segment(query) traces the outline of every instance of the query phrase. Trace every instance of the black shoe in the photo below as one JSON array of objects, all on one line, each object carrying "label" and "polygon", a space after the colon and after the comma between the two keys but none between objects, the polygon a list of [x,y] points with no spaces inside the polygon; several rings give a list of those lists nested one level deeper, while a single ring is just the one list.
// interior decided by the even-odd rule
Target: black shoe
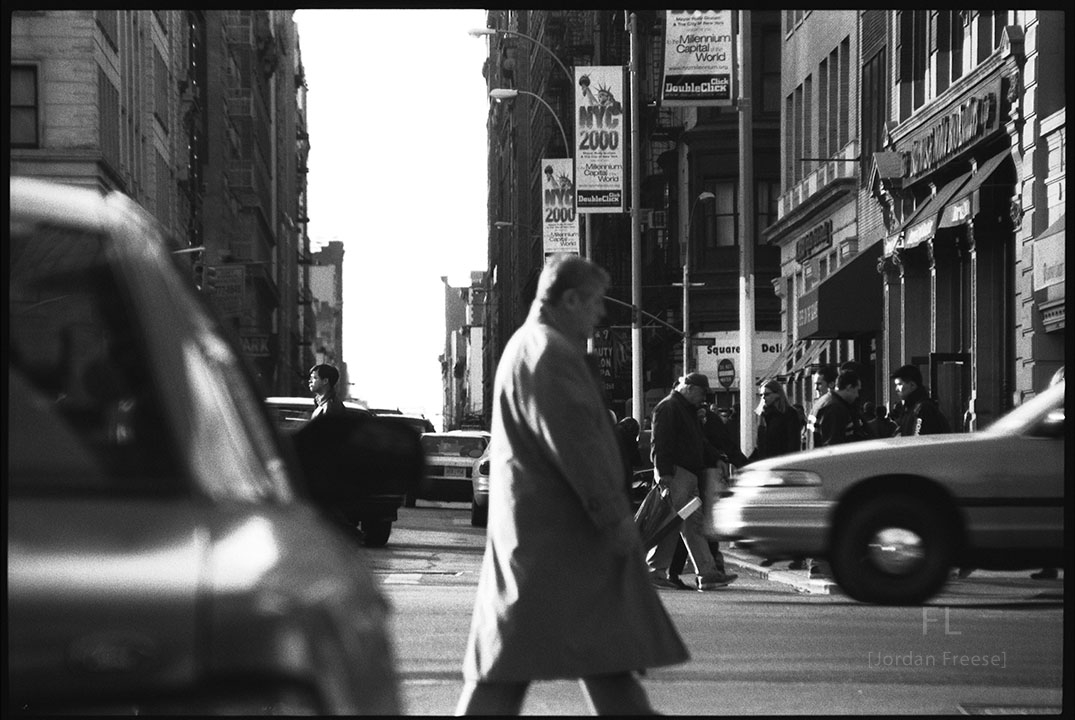
[{"label": "black shoe", "polygon": [[1043,569],[1030,575],[1032,579],[1040,580],[1047,579],[1058,579],[1058,572],[1057,568],[1043,568]]},{"label": "black shoe", "polygon": [[669,575],[669,582],[673,584],[677,589],[685,590],[689,590],[691,588],[678,577],[680,576],[675,576]]}]

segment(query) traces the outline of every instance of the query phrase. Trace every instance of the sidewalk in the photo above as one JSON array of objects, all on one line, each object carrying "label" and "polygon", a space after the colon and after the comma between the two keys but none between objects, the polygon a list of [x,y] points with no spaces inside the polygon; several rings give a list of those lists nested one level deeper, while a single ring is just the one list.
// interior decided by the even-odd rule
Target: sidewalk
[{"label": "sidewalk", "polygon": [[[807,570],[787,570],[788,560],[780,561],[769,567],[764,567],[760,564],[764,558],[727,543],[721,543],[721,550],[727,565],[735,566],[740,573],[745,573],[771,581],[791,586],[801,592],[816,594],[843,594],[839,587],[831,577],[811,578]],[[973,579],[981,579],[994,581],[1017,580],[1027,580],[1034,570],[999,571],[975,569],[969,577]],[[1065,571],[1059,570],[1059,580],[1063,580]]]}]

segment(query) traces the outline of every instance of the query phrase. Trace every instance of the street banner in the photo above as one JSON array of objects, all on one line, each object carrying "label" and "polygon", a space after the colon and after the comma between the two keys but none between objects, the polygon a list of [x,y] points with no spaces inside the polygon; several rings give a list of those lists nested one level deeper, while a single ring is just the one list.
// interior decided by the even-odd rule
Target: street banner
[{"label": "street banner", "polygon": [[578,219],[575,208],[575,187],[573,162],[571,158],[542,159],[543,176],[542,183],[543,243],[545,257],[554,253],[580,253],[580,236]]},{"label": "street banner", "polygon": [[733,106],[735,101],[735,35],[733,31],[733,10],[666,10],[664,67],[662,83],[662,106]]},{"label": "street banner", "polygon": [[575,71],[575,104],[576,108],[575,153],[577,171],[576,194],[576,205],[578,213],[621,213],[625,211],[624,201],[625,183],[624,147],[627,141],[622,102],[624,83],[623,66],[576,66]]}]

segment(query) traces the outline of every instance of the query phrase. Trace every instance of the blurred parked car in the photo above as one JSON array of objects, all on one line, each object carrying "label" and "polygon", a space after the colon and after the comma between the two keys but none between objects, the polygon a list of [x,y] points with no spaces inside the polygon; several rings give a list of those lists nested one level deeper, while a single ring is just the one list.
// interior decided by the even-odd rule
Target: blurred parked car
[{"label": "blurred parked car", "polygon": [[473,483],[476,461],[480,459],[487,448],[491,436],[489,432],[457,430],[439,433],[426,433],[421,436],[421,443],[426,461],[426,474],[416,497],[423,499],[455,501],[472,501],[474,496]]},{"label": "blurred parked car", "polygon": [[998,569],[1064,567],[1064,502],[1065,412],[1064,381],[1060,382],[978,432],[864,441],[778,457],[744,466],[729,494],[714,504],[714,530],[720,538],[732,540],[766,558],[827,557],[838,585],[854,599],[885,604],[919,604],[942,589],[953,566]]},{"label": "blurred parked car", "polygon": [[[180,268],[152,217],[122,195],[16,178],[10,180],[7,517],[7,714],[360,714],[399,715],[399,688],[387,627],[388,607],[350,539],[329,521],[300,482],[302,453],[279,441],[240,353]],[[350,452],[367,446],[348,442],[343,446],[344,470],[353,463]]]},{"label": "blurred parked car", "polygon": [[[345,481],[352,485],[355,492],[348,494],[346,500],[341,496],[336,497],[335,512],[348,529],[360,528],[363,543],[368,547],[383,547],[389,539],[393,522],[398,519],[398,510],[403,504],[407,493],[406,464],[393,466],[399,473],[381,473],[364,472]],[[307,425],[315,404],[313,397],[277,397],[266,397],[265,403],[273,421],[284,434],[294,433]],[[342,402],[347,413],[364,423],[383,423],[388,422],[374,416],[362,403],[346,400]],[[421,463],[420,446],[416,440],[411,444],[416,464]],[[420,479],[420,473],[408,472]]]},{"label": "blurred parked car", "polygon": [[[432,422],[423,415],[404,414],[399,409],[370,408],[371,412],[388,422],[394,423],[406,427],[412,431],[419,437],[424,433],[437,431]],[[405,501],[405,506],[409,508],[415,507],[419,489],[416,484],[407,489]]]},{"label": "blurred parked car", "polygon": [[401,411],[381,408],[370,408],[370,412],[388,421],[405,425],[420,434],[428,432],[435,432],[436,428],[430,420],[423,415],[408,414]]},{"label": "blurred parked car", "polygon": [[486,527],[488,520],[488,503],[490,464],[489,455],[491,445],[487,445],[481,456],[474,461],[472,475],[471,525],[477,527]]}]

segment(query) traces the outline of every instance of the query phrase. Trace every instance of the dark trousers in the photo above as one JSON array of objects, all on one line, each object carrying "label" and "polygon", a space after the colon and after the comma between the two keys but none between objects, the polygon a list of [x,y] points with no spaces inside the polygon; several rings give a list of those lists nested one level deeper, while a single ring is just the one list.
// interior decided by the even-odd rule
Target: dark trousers
[{"label": "dark trousers", "polygon": [[[688,556],[686,546],[681,537],[680,537],[675,549],[669,569],[669,577],[678,577],[682,572],[686,564]],[[718,569],[722,573],[726,572],[724,558],[719,549],[719,541],[709,540],[708,545],[711,553]]]}]

